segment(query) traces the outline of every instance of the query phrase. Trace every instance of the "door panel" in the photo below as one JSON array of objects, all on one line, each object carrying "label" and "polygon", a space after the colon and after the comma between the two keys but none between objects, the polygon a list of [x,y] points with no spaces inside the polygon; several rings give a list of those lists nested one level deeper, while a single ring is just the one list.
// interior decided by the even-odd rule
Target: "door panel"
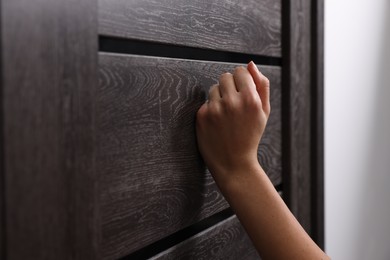
[{"label": "door panel", "polygon": [[233,260],[237,259],[244,260],[249,260],[260,259],[253,245],[236,216],[233,216],[188,239],[170,248],[156,256],[151,258],[151,260],[163,260],[186,259],[190,260],[207,259],[229,259]]},{"label": "door panel", "polygon": [[[111,258],[119,257],[130,253],[166,236],[228,207],[201,159],[197,149],[195,130],[195,115],[197,110],[205,100],[209,88],[223,72],[232,71],[237,64],[209,62],[127,55],[99,53],[99,86],[97,102],[97,121],[99,149],[97,155],[97,167],[99,171],[100,201],[102,224],[102,242],[104,257]],[[262,66],[262,72],[270,78],[272,86],[271,100],[273,107],[266,132],[259,147],[259,159],[275,185],[281,184],[281,130],[280,75],[281,71],[279,67]]]},{"label": "door panel", "polygon": [[121,0],[117,1],[99,0],[99,31],[101,35],[157,42],[203,48],[269,56],[281,57],[281,1],[267,0],[258,1],[254,0],[240,1],[214,0],[210,1],[198,0],[145,0],[141,1],[135,0]]}]

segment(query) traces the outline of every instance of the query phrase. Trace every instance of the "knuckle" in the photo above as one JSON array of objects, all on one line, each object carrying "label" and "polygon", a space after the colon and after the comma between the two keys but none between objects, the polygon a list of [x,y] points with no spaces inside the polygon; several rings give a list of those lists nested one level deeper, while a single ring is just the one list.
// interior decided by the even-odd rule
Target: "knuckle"
[{"label": "knuckle", "polygon": [[219,85],[215,84],[211,86],[209,90],[209,93],[211,93],[214,89],[218,87],[218,86]]},{"label": "knuckle", "polygon": [[235,68],[234,72],[235,74],[244,72],[245,70],[246,72],[246,68],[242,66],[239,66]]},{"label": "knuckle", "polygon": [[229,78],[229,76],[230,78],[232,74],[230,72],[226,72],[222,74],[221,74],[219,78],[219,80],[220,82],[225,80]]},{"label": "knuckle", "polygon": [[218,120],[218,119],[220,115],[219,107],[215,105],[213,106],[211,106],[207,114],[206,119],[209,121],[213,122],[217,120]]},{"label": "knuckle", "polygon": [[202,105],[198,110],[196,114],[196,119],[197,123],[199,123],[203,121],[204,121],[204,120],[206,116],[206,110],[204,105]]},{"label": "knuckle", "polygon": [[271,114],[272,110],[271,105],[267,105],[269,106],[264,110],[266,110],[265,113],[267,117],[268,119]]},{"label": "knuckle", "polygon": [[252,93],[249,93],[245,98],[245,103],[247,107],[251,110],[257,110],[261,109],[261,103],[259,97]]},{"label": "knuckle", "polygon": [[238,105],[236,101],[233,97],[229,97],[229,96],[223,99],[223,103],[225,111],[229,112],[233,112],[237,110],[237,107]]},{"label": "knuckle", "polygon": [[265,87],[269,88],[270,86],[270,82],[268,78],[264,76],[263,77],[264,87]]}]

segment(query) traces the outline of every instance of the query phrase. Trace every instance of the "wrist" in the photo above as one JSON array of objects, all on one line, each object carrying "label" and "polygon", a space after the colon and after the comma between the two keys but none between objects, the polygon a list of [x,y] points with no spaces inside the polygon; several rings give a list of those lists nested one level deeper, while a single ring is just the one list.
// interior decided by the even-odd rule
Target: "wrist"
[{"label": "wrist", "polygon": [[238,191],[242,191],[247,185],[252,182],[256,179],[266,177],[264,178],[268,178],[265,173],[261,166],[257,160],[252,161],[236,166],[238,167],[215,169],[212,173],[213,177],[217,184],[219,188],[225,197],[229,197],[230,193],[232,195]]}]

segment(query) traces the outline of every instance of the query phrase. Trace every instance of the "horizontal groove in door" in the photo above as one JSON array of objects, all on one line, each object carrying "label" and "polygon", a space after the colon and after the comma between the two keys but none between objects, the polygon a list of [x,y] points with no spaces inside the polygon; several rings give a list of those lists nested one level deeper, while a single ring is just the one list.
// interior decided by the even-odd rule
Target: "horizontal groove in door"
[{"label": "horizontal groove in door", "polygon": [[[100,207],[102,226],[102,253],[105,258],[113,259],[125,256],[167,236],[227,208],[228,204],[219,192],[210,174],[207,170],[197,150],[194,121],[197,109],[204,103],[209,88],[223,72],[232,71],[237,64],[207,62],[127,55],[99,53],[99,87],[97,97],[97,140],[98,144],[97,163],[100,178],[99,186],[101,190]],[[272,110],[268,125],[259,148],[259,160],[275,186],[281,183],[281,104],[280,67],[259,66],[263,73],[268,76],[271,82],[271,98]]]},{"label": "horizontal groove in door", "polygon": [[119,0],[115,1],[107,0],[98,0],[98,29],[100,35],[148,41],[226,51],[277,57],[281,57],[281,0],[248,0],[244,1],[210,0]]},{"label": "horizontal groove in door", "polygon": [[158,241],[120,259],[124,260],[147,259],[162,252],[183,241],[211,227],[226,219],[231,217],[235,213],[229,208],[226,209],[209,217],[208,217],[197,223],[181,230]]},{"label": "horizontal groove in door", "polygon": [[162,57],[186,59],[208,61],[217,61],[233,63],[247,63],[252,60],[259,65],[265,65],[282,66],[282,58],[258,55],[212,50],[183,46],[171,45],[160,43],[141,41],[110,37],[100,36],[99,39],[99,51],[105,52],[150,56],[158,56]]},{"label": "horizontal groove in door", "polygon": [[192,260],[203,259],[232,259],[249,260],[260,259],[258,254],[249,238],[241,224],[235,215],[233,216],[188,239],[177,245],[173,246],[165,251],[149,259],[151,260],[180,259]]},{"label": "horizontal groove in door", "polygon": [[[174,233],[139,250],[133,253],[122,258],[122,260],[139,259],[147,259],[162,252],[183,241],[227,219],[231,217],[234,213],[230,207],[224,210],[211,216],[204,219],[199,222],[192,225]],[[282,185],[280,184],[275,187],[281,197],[283,193],[282,190],[278,190]]]}]

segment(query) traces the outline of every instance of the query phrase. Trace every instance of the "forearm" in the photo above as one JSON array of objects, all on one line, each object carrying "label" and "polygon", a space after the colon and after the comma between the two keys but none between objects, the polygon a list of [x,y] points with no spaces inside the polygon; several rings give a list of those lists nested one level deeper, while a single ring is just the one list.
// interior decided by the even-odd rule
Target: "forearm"
[{"label": "forearm", "polygon": [[258,163],[248,167],[242,167],[240,171],[230,175],[235,179],[219,181],[220,187],[222,192],[246,230],[259,253],[263,259],[328,259],[321,249],[315,244],[303,229],[289,210]]}]

